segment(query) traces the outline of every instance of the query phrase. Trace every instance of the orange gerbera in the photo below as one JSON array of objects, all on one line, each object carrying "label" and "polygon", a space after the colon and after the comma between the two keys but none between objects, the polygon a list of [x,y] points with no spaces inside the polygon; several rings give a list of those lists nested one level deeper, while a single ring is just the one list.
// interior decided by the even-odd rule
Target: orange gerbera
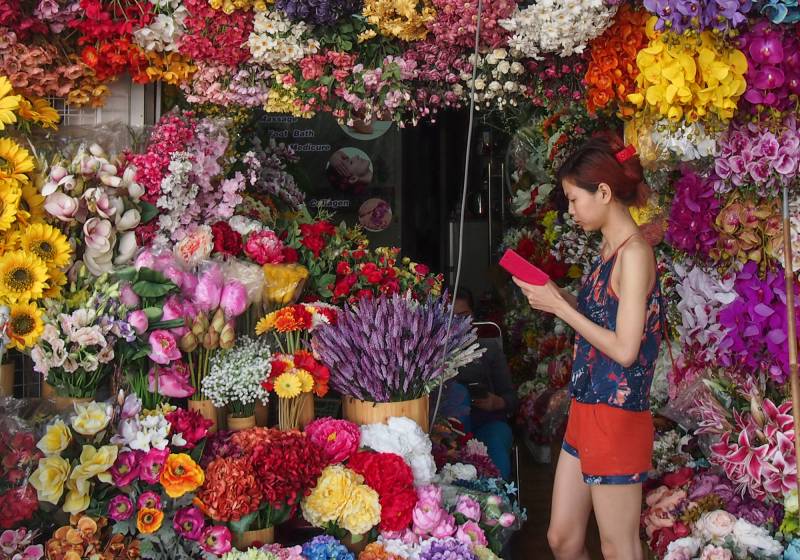
[{"label": "orange gerbera", "polygon": [[160,510],[153,508],[141,508],[137,515],[137,528],[141,534],[150,534],[156,532],[161,527],[164,517],[164,513]]},{"label": "orange gerbera", "polygon": [[161,474],[160,481],[168,496],[172,498],[182,497],[185,493],[194,491],[203,484],[205,477],[203,471],[188,454],[181,453],[177,454],[172,453],[168,457],[166,463]]},{"label": "orange gerbera", "polygon": [[274,328],[279,332],[289,332],[309,329],[312,325],[312,316],[303,305],[293,305],[284,308],[276,312]]}]

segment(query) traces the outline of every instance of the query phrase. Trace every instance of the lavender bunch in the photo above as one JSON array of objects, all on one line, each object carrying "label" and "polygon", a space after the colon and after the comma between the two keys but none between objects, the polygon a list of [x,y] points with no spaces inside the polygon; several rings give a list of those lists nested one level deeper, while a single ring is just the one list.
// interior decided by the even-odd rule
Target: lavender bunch
[{"label": "lavender bunch", "polygon": [[386,402],[415,399],[431,392],[441,382],[455,376],[459,368],[475,360],[485,351],[476,344],[477,334],[469,317],[454,317],[446,347],[445,343],[449,306],[445,298],[430,298],[423,303],[410,297],[396,294],[390,297],[382,296],[373,300],[363,300],[340,313],[336,324],[323,326],[315,333],[312,344],[321,361],[331,370],[330,385],[343,394],[367,401]]},{"label": "lavender bunch", "polygon": [[360,11],[362,6],[361,0],[277,0],[276,7],[284,12],[288,18],[294,21],[303,21],[309,23],[323,25],[333,24],[343,16],[353,14]]}]

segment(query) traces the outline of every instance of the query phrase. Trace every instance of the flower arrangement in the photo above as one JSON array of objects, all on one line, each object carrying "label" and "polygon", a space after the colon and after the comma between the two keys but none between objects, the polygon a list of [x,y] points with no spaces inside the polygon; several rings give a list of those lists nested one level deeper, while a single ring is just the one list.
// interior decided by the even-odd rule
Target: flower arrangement
[{"label": "flower arrangement", "polygon": [[203,392],[218,408],[227,407],[228,413],[236,417],[245,417],[254,415],[256,403],[267,404],[269,395],[262,385],[265,377],[271,375],[272,356],[269,346],[262,340],[245,336],[238,338],[233,348],[222,351],[211,358],[209,374],[202,379]]},{"label": "flower arrangement", "polygon": [[296,304],[287,306],[266,315],[257,323],[255,330],[257,335],[271,334],[281,353],[291,355],[309,345],[309,338],[312,333],[324,326],[335,326],[338,320],[338,308],[328,304],[320,303],[312,303],[310,304]]},{"label": "flower arrangement", "polygon": [[[475,48],[475,23],[477,16],[477,2],[455,2],[451,0],[432,0],[432,6],[435,10],[436,16],[428,25],[430,31],[434,41],[438,44],[444,46],[452,45],[465,47],[471,50]],[[495,49],[506,44],[510,33],[500,25],[498,21],[510,18],[516,6],[515,2],[508,0],[501,0],[484,5],[481,14],[481,26],[479,42],[482,48]]]},{"label": "flower arrangement", "polygon": [[517,7],[510,18],[498,23],[513,34],[508,43],[509,47],[519,50],[527,57],[539,59],[542,53],[552,52],[565,56],[583,52],[589,42],[604,32],[611,23],[618,7],[591,0],[583,0],[579,3],[560,1],[533,4],[522,9]]},{"label": "flower arrangement", "polygon": [[[323,325],[314,335],[312,343],[315,352],[331,372],[330,382],[332,387],[341,393],[363,400],[378,402],[389,402],[393,400],[411,400],[429,393],[439,384],[455,375],[457,368],[474,360],[481,354],[475,341],[477,336],[468,318],[455,317],[447,337],[449,303],[443,298],[430,298],[424,302],[418,302],[409,297],[396,295],[360,301],[357,305],[340,313],[336,325]],[[370,332],[385,332],[388,336],[366,338],[361,334],[365,328]]]},{"label": "flower arrangement", "polygon": [[402,457],[393,453],[381,453],[362,451],[351,456],[347,463],[348,468],[364,477],[364,481],[367,485],[378,493],[380,506],[380,530],[388,532],[401,531],[408,527],[412,520],[412,512],[417,501],[417,495],[414,485],[413,473]]},{"label": "flower arrangement", "polygon": [[[328,391],[329,370],[314,358],[312,354],[303,350],[299,350],[291,354],[282,353],[275,355],[270,364],[270,373],[262,383],[263,390],[274,391],[279,398],[278,423],[282,429],[290,429],[298,427],[301,422],[301,415],[308,404],[307,398],[310,398],[312,393],[320,397],[324,397]],[[305,395],[309,395],[306,399],[300,398]]]},{"label": "flower arrangement", "polygon": [[769,535],[766,529],[757,526],[722,510],[704,513],[696,523],[692,536],[684,537],[673,542],[667,548],[665,559],[672,560],[683,558],[747,558],[757,555],[763,558],[782,558],[783,546]]},{"label": "flower arrangement", "polygon": [[430,439],[417,423],[408,418],[402,417],[393,417],[388,419],[386,424],[369,424],[361,426],[361,446],[378,452],[395,454],[401,456],[410,467],[413,473],[415,486],[429,484],[436,472],[436,467],[432,454],[432,444]]},{"label": "flower arrangement", "polygon": [[473,465],[480,477],[495,478],[500,476],[498,470],[488,455],[488,450],[484,444],[478,440],[470,433],[465,432],[462,425],[457,419],[439,419],[432,428],[430,438],[433,446],[432,451],[437,468],[442,469],[449,464]]}]

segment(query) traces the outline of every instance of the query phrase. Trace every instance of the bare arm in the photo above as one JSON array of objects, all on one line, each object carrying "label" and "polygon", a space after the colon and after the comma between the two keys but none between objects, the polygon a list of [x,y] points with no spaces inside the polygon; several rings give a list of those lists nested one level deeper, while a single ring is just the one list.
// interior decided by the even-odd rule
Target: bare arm
[{"label": "bare arm", "polygon": [[572,308],[577,309],[577,299],[575,295],[564,288],[559,288],[559,291],[564,299]]},{"label": "bare arm", "polygon": [[544,286],[535,286],[513,279],[522,289],[532,307],[554,314],[567,323],[594,347],[621,365],[627,367],[633,364],[638,357],[645,324],[649,291],[655,276],[654,262],[651,250],[645,242],[629,244],[619,255],[618,263],[620,276],[619,303],[616,326],[616,330],[609,330],[598,325],[582,314],[566,299],[558,288],[551,282]]}]

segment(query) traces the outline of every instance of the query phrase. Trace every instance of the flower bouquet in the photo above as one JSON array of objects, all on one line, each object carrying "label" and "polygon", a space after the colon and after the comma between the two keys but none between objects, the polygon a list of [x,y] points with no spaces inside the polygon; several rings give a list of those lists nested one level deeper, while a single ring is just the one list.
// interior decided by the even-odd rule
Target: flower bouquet
[{"label": "flower bouquet", "polygon": [[0,529],[8,529],[29,521],[38,508],[36,492],[27,479],[43,455],[35,446],[36,440],[31,428],[17,415],[17,410],[4,407],[3,414],[0,420],[0,455],[4,458],[0,466]]}]

